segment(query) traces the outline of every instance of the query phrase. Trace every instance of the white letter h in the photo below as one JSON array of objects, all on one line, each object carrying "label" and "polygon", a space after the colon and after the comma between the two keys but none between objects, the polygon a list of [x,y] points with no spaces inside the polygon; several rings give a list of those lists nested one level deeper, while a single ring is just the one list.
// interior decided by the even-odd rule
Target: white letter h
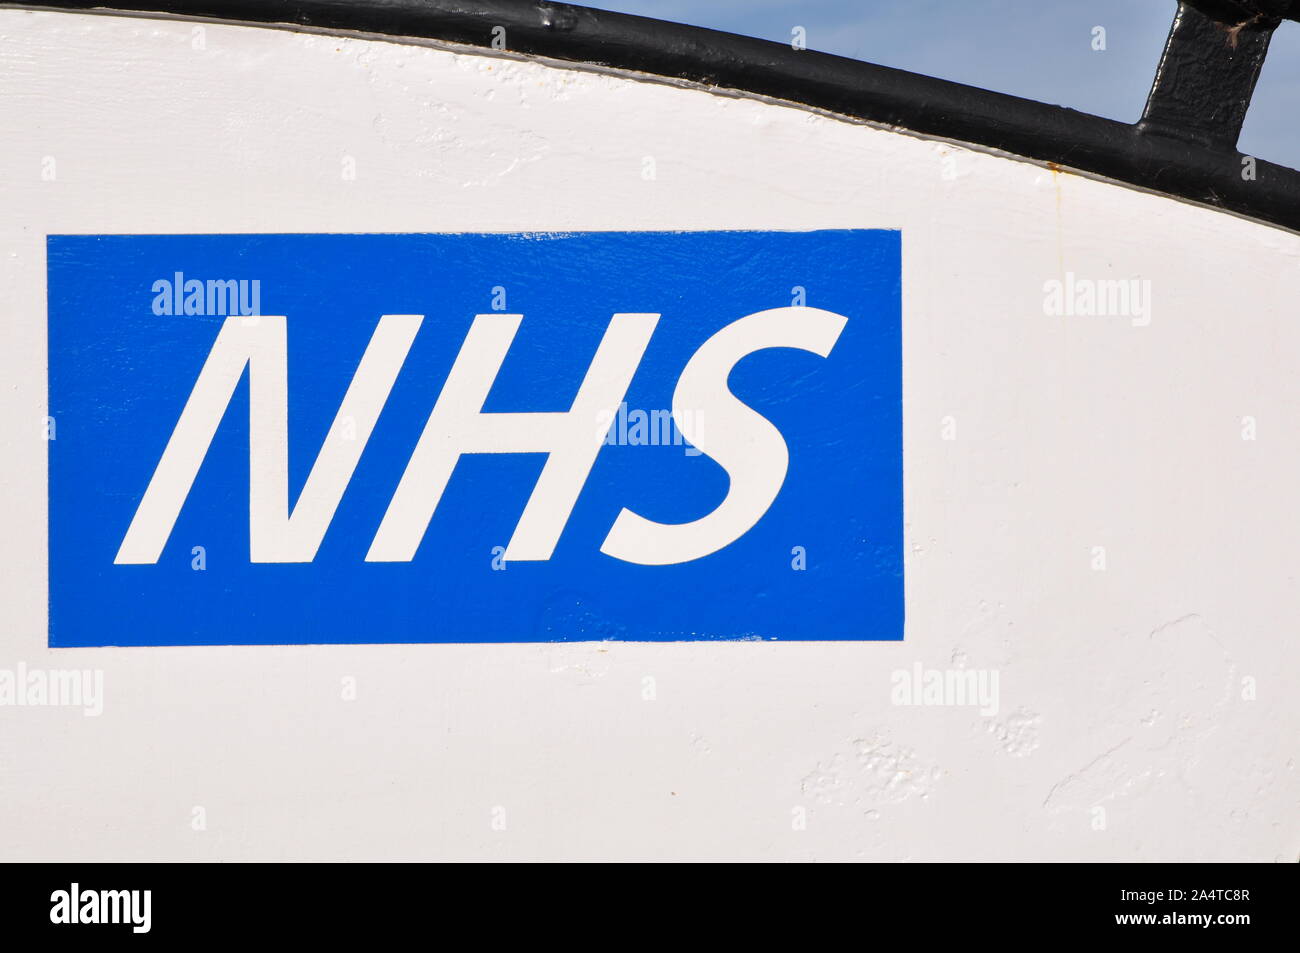
[{"label": "white letter h", "polygon": [[610,421],[621,403],[657,323],[659,314],[614,314],[569,412],[483,413],[482,408],[522,320],[522,316],[496,313],[476,316],[365,558],[373,562],[409,561],[413,559],[460,456],[466,453],[548,453],[548,458],[505,551],[506,560],[549,560],[607,435],[598,423]]}]

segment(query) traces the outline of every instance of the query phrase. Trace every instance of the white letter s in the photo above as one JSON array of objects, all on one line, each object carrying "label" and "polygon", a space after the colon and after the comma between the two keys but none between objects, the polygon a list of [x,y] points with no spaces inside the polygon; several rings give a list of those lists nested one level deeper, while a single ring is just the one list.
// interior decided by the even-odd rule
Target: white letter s
[{"label": "white letter s", "polygon": [[730,481],[729,493],[711,513],[685,524],[665,524],[646,519],[625,508],[620,513],[600,549],[603,553],[624,561],[646,565],[668,565],[697,559],[722,549],[750,530],[767,511],[781,489],[787,472],[789,454],[784,438],[772,423],[736,398],[728,388],[729,373],[742,358],[759,350],[776,347],[798,348],[827,358],[847,322],[843,316],[811,307],[784,307],[750,314],[719,330],[698,349],[681,374],[673,398],[673,416],[686,441],[710,456],[727,471]]}]

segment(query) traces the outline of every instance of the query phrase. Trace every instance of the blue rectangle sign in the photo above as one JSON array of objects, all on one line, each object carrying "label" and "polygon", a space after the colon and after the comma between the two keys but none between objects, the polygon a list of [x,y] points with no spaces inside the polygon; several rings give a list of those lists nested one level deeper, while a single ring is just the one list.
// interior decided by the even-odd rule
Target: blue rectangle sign
[{"label": "blue rectangle sign", "polygon": [[50,646],[742,639],[895,640],[903,637],[900,235],[892,230],[629,232],[482,234],[50,236],[48,240]]}]

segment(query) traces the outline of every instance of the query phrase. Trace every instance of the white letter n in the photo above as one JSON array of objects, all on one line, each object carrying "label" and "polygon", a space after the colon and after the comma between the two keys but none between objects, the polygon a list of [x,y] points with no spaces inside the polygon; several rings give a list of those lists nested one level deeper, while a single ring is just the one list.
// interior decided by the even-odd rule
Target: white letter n
[{"label": "white letter n", "polygon": [[[377,326],[293,510],[288,507],[287,358],[286,321],[283,316],[227,317],[202,369],[114,560],[119,564],[156,564],[243,373],[249,366],[250,560],[255,563],[312,561],[422,322],[422,315],[384,315]],[[355,440],[335,439],[340,428],[355,426]]]}]

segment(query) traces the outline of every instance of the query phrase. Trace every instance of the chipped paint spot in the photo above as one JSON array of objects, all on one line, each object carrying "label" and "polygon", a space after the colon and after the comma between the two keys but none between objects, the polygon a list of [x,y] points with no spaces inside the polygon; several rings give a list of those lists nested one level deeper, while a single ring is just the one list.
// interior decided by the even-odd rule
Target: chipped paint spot
[{"label": "chipped paint spot", "polygon": [[1030,756],[1039,746],[1039,729],[1042,719],[1040,715],[1026,709],[1020,708],[1012,712],[1005,720],[989,723],[986,730],[994,737],[999,748],[1008,755],[1018,758]]},{"label": "chipped paint spot", "polygon": [[889,740],[881,731],[870,736],[851,740],[847,751],[837,752],[814,768],[801,782],[801,791],[808,797],[821,803],[834,806],[873,807],[898,803],[912,798],[927,799],[944,773],[939,767],[918,756],[912,749]]}]

